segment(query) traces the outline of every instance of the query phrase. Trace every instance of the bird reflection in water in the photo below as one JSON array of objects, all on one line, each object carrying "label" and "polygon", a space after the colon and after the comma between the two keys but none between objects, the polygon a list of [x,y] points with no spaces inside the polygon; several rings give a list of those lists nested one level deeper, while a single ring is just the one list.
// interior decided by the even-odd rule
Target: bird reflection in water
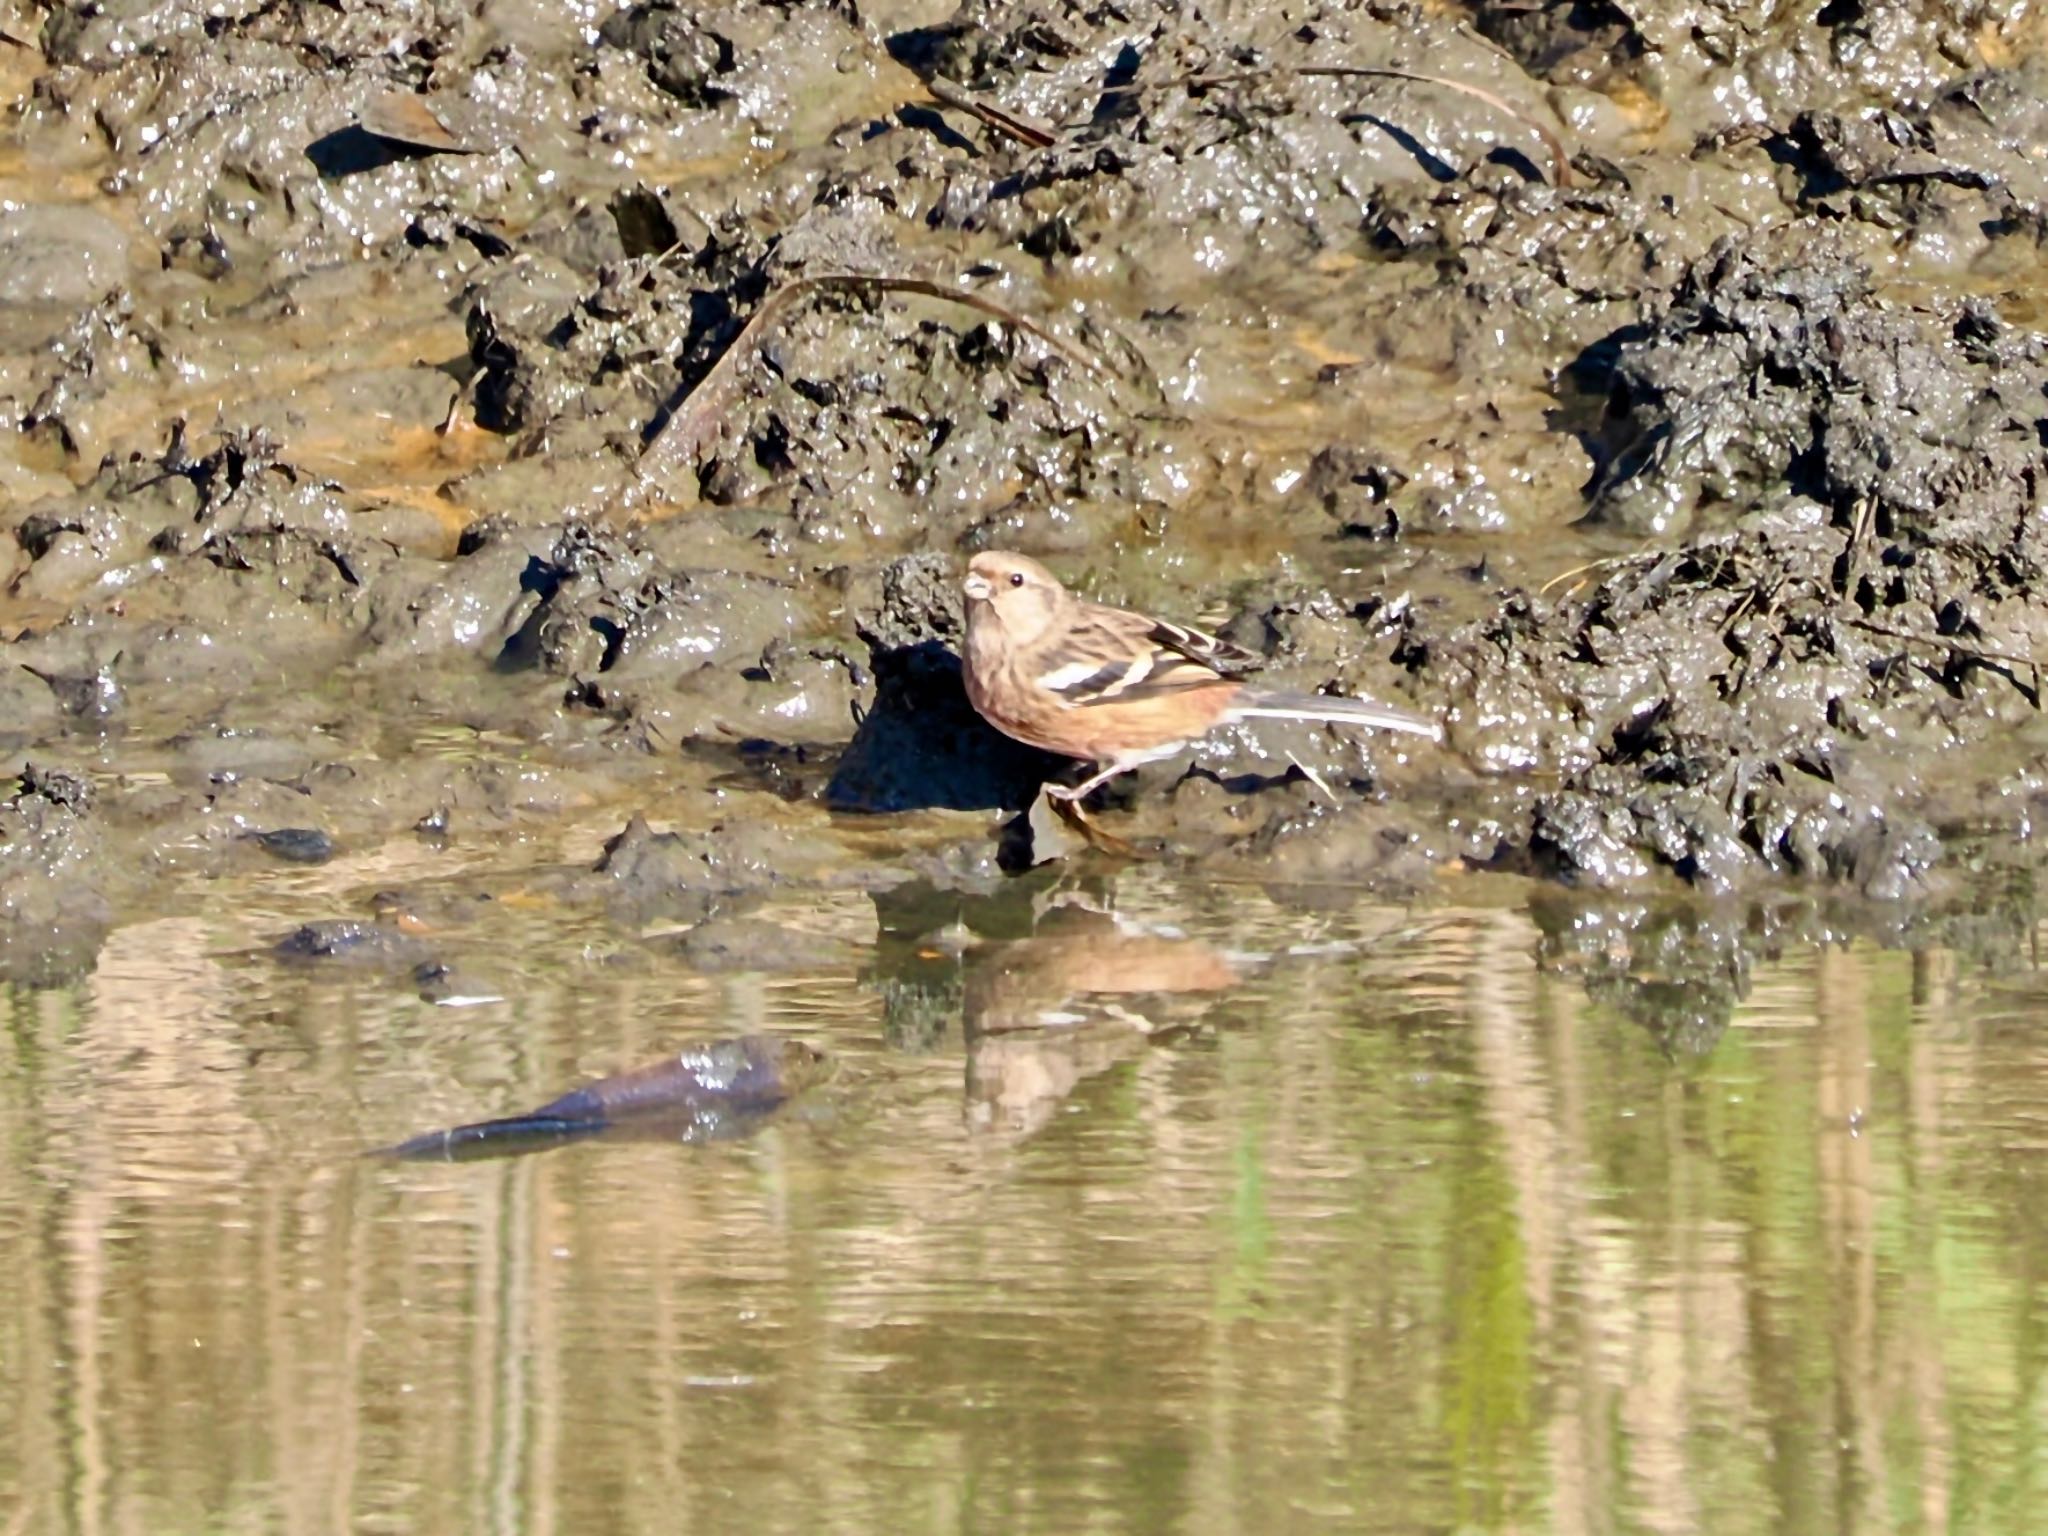
[{"label": "bird reflection in water", "polygon": [[887,1038],[901,1051],[941,1050],[957,1019],[965,1051],[966,1119],[974,1129],[1020,1135],[1038,1129],[1080,1083],[1143,1053],[1158,1036],[1198,1024],[1216,997],[1239,982],[1242,961],[1167,927],[1147,926],[1113,910],[1114,889],[1048,874],[1015,879],[993,894],[973,895],[918,885],[876,895],[881,937],[868,981],[882,992]]},{"label": "bird reflection in water", "polygon": [[[900,1053],[937,1050],[958,1019],[965,1048],[966,1116],[975,1129],[1021,1135],[1040,1128],[1078,1084],[1142,1053],[1156,1037],[1197,1024],[1215,995],[1237,985],[1241,962],[1171,929],[1144,926],[1106,909],[1106,893],[1020,880],[985,898],[918,886],[876,896],[881,934],[865,982],[881,996],[888,1042]],[[459,1161],[512,1156],[591,1139],[696,1143],[749,1135],[827,1072],[821,1053],[798,1041],[751,1035],[699,1044],[651,1065],[592,1082],[526,1113],[429,1132],[372,1155],[406,1161]]]},{"label": "bird reflection in water", "polygon": [[1237,984],[1238,969],[1219,951],[1197,940],[1135,929],[1104,913],[1064,907],[1049,914],[1032,937],[988,946],[969,957],[964,986],[967,1116],[975,1128],[1017,1134],[1038,1130],[1079,1083],[1143,1052],[1154,1037],[1197,1024],[1211,996]]}]

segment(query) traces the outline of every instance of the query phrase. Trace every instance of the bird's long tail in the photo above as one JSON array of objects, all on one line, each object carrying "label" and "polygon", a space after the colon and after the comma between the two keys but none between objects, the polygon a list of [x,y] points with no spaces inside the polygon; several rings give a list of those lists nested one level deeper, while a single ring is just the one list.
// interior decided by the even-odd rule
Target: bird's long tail
[{"label": "bird's long tail", "polygon": [[1409,733],[1440,739],[1443,733],[1437,723],[1410,712],[1369,701],[1342,696],[1259,690],[1247,690],[1232,704],[1231,713],[1236,718],[1273,718],[1348,724]]}]

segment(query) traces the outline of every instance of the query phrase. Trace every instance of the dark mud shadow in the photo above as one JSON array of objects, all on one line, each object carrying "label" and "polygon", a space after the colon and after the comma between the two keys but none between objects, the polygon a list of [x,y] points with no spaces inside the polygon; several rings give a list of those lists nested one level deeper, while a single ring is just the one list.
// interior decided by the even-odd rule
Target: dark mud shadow
[{"label": "dark mud shadow", "polygon": [[427,157],[440,151],[376,136],[359,124],[352,124],[322,136],[307,145],[305,153],[323,179],[338,179],[378,169],[402,161]]},{"label": "dark mud shadow", "polygon": [[947,50],[968,30],[956,21],[937,25],[914,27],[892,34],[883,40],[884,50],[893,61],[923,78],[945,68]]},{"label": "dark mud shadow", "polygon": [[1522,150],[1510,145],[1497,145],[1490,149],[1484,158],[1489,163],[1505,166],[1531,184],[1546,184],[1550,178]]},{"label": "dark mud shadow", "polygon": [[1071,766],[1070,760],[1021,745],[995,731],[972,709],[962,685],[959,660],[941,641],[928,640],[875,656],[876,697],[826,788],[825,803],[834,810],[882,813],[927,809],[1022,809],[1031,803],[1042,785],[1059,777]]},{"label": "dark mud shadow", "polygon": [[[931,134],[945,148],[968,155],[978,155],[981,149],[971,140],[951,127],[939,112],[927,107],[908,104],[897,108],[895,115],[903,126]],[[888,131],[887,124],[878,122],[875,129],[876,134]]]},{"label": "dark mud shadow", "polygon": [[1369,112],[1345,114],[1340,120],[1343,124],[1366,123],[1379,129],[1416,160],[1427,176],[1439,183],[1450,183],[1459,177],[1456,169],[1441,159],[1413,133],[1388,119]]},{"label": "dark mud shadow", "polygon": [[678,246],[683,237],[659,195],[642,186],[616,193],[607,206],[627,258],[659,257]]},{"label": "dark mud shadow", "polygon": [[1608,480],[1618,459],[1632,451],[1643,452],[1642,433],[1630,423],[1631,404],[1625,388],[1617,394],[1618,367],[1626,349],[1651,337],[1651,326],[1633,321],[1588,344],[1559,372],[1557,393],[1561,404],[1546,413],[1546,424],[1552,431],[1571,434],[1588,456],[1591,468],[1580,493],[1589,503]]}]

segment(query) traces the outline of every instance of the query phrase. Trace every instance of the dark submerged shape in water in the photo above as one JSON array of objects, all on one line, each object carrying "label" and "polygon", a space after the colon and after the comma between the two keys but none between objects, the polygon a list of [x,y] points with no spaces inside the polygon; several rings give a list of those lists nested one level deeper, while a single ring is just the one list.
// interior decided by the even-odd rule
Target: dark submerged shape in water
[{"label": "dark submerged shape in water", "polygon": [[823,1058],[819,1052],[799,1043],[760,1035],[695,1044],[661,1061],[585,1085],[527,1113],[423,1134],[372,1155],[407,1161],[466,1160],[518,1155],[597,1135],[691,1143],[730,1139],[750,1133],[790,1097],[818,1078]]}]

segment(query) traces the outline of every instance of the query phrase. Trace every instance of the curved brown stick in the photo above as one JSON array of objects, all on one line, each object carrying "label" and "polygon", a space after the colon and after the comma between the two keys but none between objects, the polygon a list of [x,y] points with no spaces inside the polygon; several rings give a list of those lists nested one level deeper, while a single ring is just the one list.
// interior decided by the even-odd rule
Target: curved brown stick
[{"label": "curved brown stick", "polygon": [[1102,367],[1029,319],[978,295],[920,278],[855,274],[826,274],[795,279],[770,293],[711,369],[675,404],[666,422],[642,450],[634,473],[643,482],[665,480],[686,462],[695,458],[717,430],[742,367],[756,356],[769,326],[798,299],[821,291],[906,292],[949,302],[982,313],[1032,335],[1079,366],[1105,379],[1110,376]]}]

